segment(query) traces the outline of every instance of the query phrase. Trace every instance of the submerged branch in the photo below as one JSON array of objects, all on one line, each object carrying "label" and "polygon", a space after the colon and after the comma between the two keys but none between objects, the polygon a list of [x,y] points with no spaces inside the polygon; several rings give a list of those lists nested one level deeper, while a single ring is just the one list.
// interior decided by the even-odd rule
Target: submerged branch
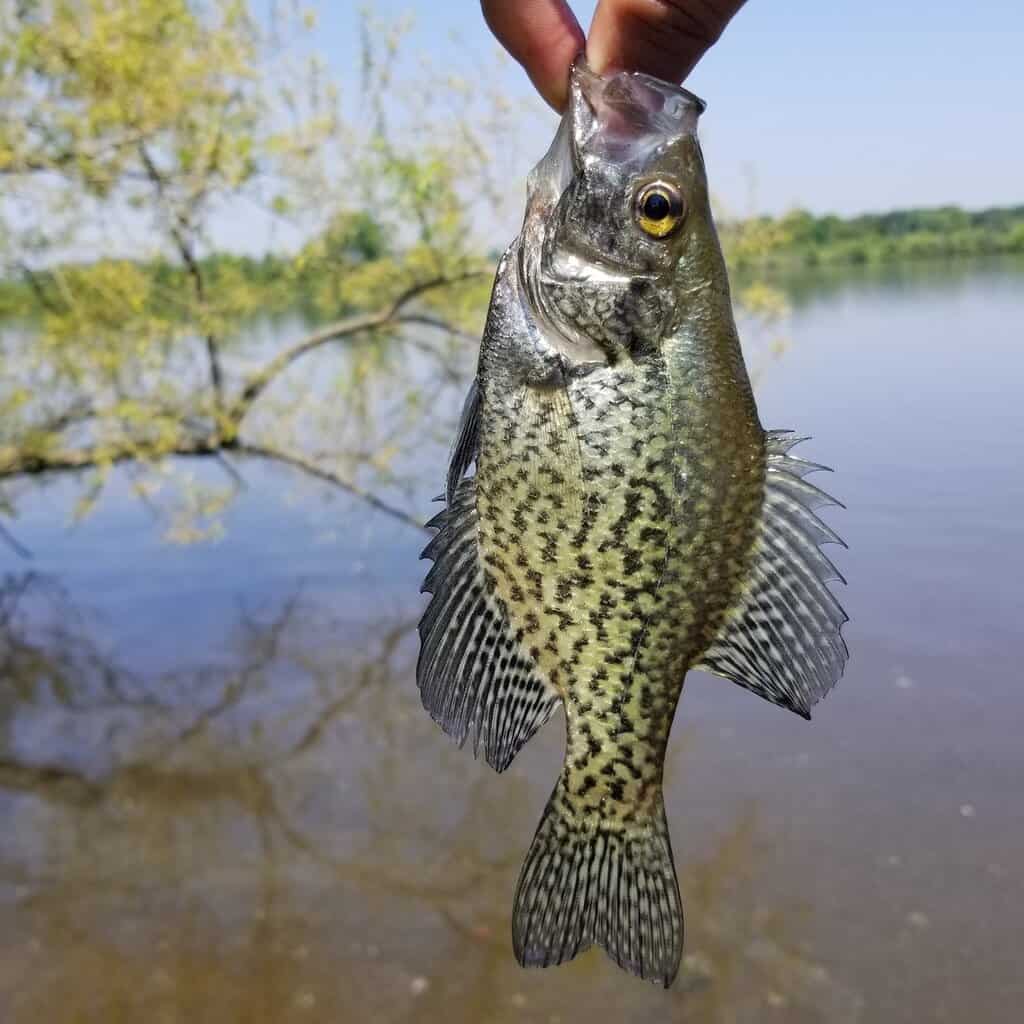
[{"label": "submerged branch", "polygon": [[16,537],[0,521],[0,540],[7,545],[20,557],[26,560],[31,560],[33,557],[32,552],[18,541]]},{"label": "submerged branch", "polygon": [[0,757],[0,790],[29,793],[72,804],[88,804],[98,802],[103,796],[103,789],[99,784],[74,769],[58,764],[31,764]]}]

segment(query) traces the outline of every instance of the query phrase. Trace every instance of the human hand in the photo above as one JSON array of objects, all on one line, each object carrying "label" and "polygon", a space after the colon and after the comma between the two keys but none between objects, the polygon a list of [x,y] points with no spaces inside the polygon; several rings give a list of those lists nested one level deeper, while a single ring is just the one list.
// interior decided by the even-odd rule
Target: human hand
[{"label": "human hand", "polygon": [[599,0],[587,40],[566,0],[481,0],[484,16],[498,40],[523,66],[543,98],[558,111],[565,107],[570,65],[585,46],[588,63],[599,74],[613,67],[645,72],[670,81],[681,82],[718,37],[745,0]]}]

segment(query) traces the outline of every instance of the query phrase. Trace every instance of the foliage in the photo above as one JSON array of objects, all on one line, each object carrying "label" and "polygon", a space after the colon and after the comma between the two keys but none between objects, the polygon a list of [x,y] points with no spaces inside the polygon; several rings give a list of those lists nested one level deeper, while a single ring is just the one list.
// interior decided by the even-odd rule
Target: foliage
[{"label": "foliage", "polygon": [[[365,23],[361,93],[345,105],[317,59],[298,57],[311,16],[261,25],[243,0],[34,0],[0,0],[0,255],[5,270],[0,312],[31,318],[31,324],[0,331],[0,484],[67,471],[87,474],[79,511],[88,511],[115,464],[135,465],[140,496],[166,495],[168,458],[216,458],[225,466],[227,492],[238,482],[227,457],[272,458],[310,472],[410,520],[370,488],[396,478],[389,471],[414,418],[423,416],[423,387],[453,378],[466,324],[477,326],[483,281],[464,196],[483,194],[483,155],[493,149],[471,131],[468,110],[487,106],[486,96],[467,96],[461,108],[445,111],[448,132],[417,111],[403,121],[402,108],[416,99],[395,80],[400,31]],[[247,209],[306,243],[259,259],[215,251],[218,215]],[[297,295],[304,307],[259,347],[242,338],[255,313],[295,311]],[[387,426],[368,422],[376,404],[364,385],[371,367],[389,371]],[[181,508],[198,505],[191,484],[178,498]],[[420,355],[419,368],[395,353],[410,346]],[[481,122],[500,131],[500,112]]]},{"label": "foliage", "polygon": [[[404,27],[362,20],[361,88],[343,97],[309,47],[313,16],[297,10],[261,22],[243,0],[0,0],[0,318],[0,516],[15,515],[24,487],[67,473],[79,479],[76,516],[90,512],[118,466],[179,542],[217,535],[224,507],[240,485],[243,460],[270,460],[323,480],[412,525],[422,521],[403,507],[424,439],[448,437],[482,324],[495,236],[477,237],[473,224],[492,226],[503,195],[514,117],[497,78],[481,69],[474,86],[422,62],[410,80],[400,56]],[[223,219],[250,213],[268,227],[268,250],[258,257],[222,251]],[[741,312],[755,329],[775,324],[786,309],[777,292],[758,284],[740,291]],[[192,474],[196,462],[218,467],[222,475]]]}]

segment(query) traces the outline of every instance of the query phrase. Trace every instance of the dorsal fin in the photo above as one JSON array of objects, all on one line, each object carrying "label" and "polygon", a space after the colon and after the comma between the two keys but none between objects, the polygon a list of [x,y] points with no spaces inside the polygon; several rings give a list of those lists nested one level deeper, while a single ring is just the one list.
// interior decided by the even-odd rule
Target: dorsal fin
[{"label": "dorsal fin", "polygon": [[439,531],[421,556],[434,561],[421,589],[433,595],[419,625],[421,647],[417,668],[417,680],[424,706],[443,729],[461,745],[472,735],[474,755],[482,748],[486,759],[498,772],[507,768],[519,750],[550,716],[560,697],[540,675],[516,632],[509,626],[505,608],[484,571],[478,553],[475,478],[458,482],[451,504],[427,525]]},{"label": "dorsal fin", "polygon": [[842,674],[849,653],[840,631],[848,617],[826,584],[831,580],[846,581],[819,547],[824,543],[846,544],[815,514],[815,508],[841,504],[803,479],[808,473],[827,468],[788,455],[790,449],[805,438],[792,437],[787,430],[767,433],[767,459],[764,504],[750,568],[737,599],[726,615],[715,638],[695,667],[727,678],[779,705],[809,718],[810,708],[834,686]]}]

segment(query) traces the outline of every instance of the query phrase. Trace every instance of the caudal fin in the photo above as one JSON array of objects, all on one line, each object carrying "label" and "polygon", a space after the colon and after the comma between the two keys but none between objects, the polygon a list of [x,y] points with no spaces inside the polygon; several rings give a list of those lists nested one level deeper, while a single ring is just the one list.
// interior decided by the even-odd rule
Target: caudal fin
[{"label": "caudal fin", "polygon": [[513,912],[513,940],[516,955],[521,965],[546,967],[569,960],[596,942],[623,968],[647,980],[670,987],[679,969],[683,938],[683,915],[663,803],[660,792],[647,818],[624,827],[621,823],[594,821],[574,814],[570,798],[561,779],[547,806],[520,875]]}]

